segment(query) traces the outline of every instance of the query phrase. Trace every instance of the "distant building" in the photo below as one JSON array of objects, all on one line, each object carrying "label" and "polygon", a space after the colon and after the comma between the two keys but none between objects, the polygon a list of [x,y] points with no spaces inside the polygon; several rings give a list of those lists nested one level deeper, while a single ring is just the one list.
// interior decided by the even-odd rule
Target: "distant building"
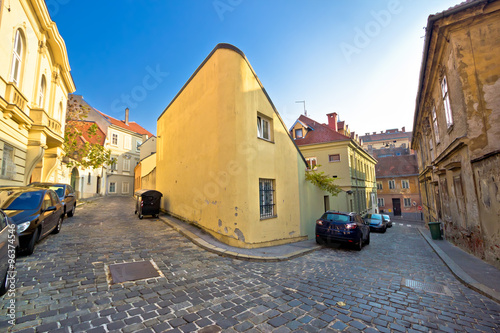
[{"label": "distant building", "polygon": [[328,193],[323,193],[324,210],[354,211],[363,214],[368,212],[373,213],[377,211],[377,202],[375,178],[375,165],[377,161],[362,149],[361,143],[358,137],[354,132],[350,132],[345,122],[339,122],[337,113],[327,114],[329,124],[322,124],[302,115],[297,120],[290,129],[290,133],[302,153],[308,162],[310,169],[317,169],[336,179],[335,184],[341,187],[342,191],[338,196],[332,196]]},{"label": "distant building", "polygon": [[141,189],[149,189],[156,190],[156,138],[157,137],[153,136],[149,138],[139,147],[140,151],[140,161],[137,165],[134,170],[135,177],[134,188],[134,192]]},{"label": "distant building", "polygon": [[417,209],[422,206],[418,179],[418,168],[416,155],[402,155],[400,156],[379,157],[376,167],[376,175],[379,212],[386,214],[405,219],[421,220],[421,212]]},{"label": "distant building", "polygon": [[67,171],[61,165],[63,154],[66,106],[69,93],[75,92],[75,86],[71,75],[67,52],[64,41],[58,31],[56,24],[51,20],[45,2],[41,0],[12,1],[0,1],[0,185],[22,186],[32,182],[56,182],[69,181]]},{"label": "distant building", "polygon": [[230,245],[245,248],[255,248],[294,242],[314,237],[315,222],[323,213],[321,190],[305,180],[306,162],[290,137],[287,129],[265,89],[242,51],[229,44],[218,44],[196,70],[158,119],[157,126],[158,131],[156,161],[156,189],[163,193],[162,209],[175,216],[195,224],[218,239]]},{"label": "distant building", "polygon": [[465,2],[428,18],[414,121],[412,148],[416,151],[419,161],[419,178],[426,221],[443,221],[445,238],[467,251],[500,268],[500,83],[500,1],[475,0]]},{"label": "distant building", "polygon": [[395,156],[408,155],[413,153],[410,147],[411,144],[412,132],[406,132],[404,126],[400,131],[397,129],[389,129],[384,132],[382,130],[380,133],[374,132],[372,134],[368,133],[360,137],[364,149],[371,155],[376,158],[382,157]]},{"label": "distant building", "polygon": [[79,95],[70,95],[70,102],[80,104],[88,113],[86,120],[95,122],[103,131],[106,135],[105,147],[111,150],[114,163],[106,168],[106,195],[132,195],[134,190],[134,169],[140,160],[140,152],[139,148],[141,144],[154,135],[135,122],[129,121],[129,109],[125,109],[125,120],[118,120],[99,111],[91,106]]}]

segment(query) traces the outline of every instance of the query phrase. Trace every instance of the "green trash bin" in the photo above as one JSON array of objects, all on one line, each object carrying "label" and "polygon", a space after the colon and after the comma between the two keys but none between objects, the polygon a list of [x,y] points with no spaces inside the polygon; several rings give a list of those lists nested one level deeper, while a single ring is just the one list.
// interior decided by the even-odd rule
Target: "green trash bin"
[{"label": "green trash bin", "polygon": [[441,229],[440,231],[441,222],[429,222],[428,225],[431,233],[432,239],[437,240],[443,239],[441,237]]}]

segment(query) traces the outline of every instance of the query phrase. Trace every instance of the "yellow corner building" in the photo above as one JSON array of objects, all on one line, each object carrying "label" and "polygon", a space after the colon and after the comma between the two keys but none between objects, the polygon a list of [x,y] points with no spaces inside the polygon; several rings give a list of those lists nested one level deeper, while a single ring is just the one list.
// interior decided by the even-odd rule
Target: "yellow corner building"
[{"label": "yellow corner building", "polygon": [[23,185],[35,181],[61,181],[62,174],[61,159],[63,155],[62,148],[64,137],[65,118],[68,94],[75,91],[75,86],[72,78],[65,44],[50,16],[43,0],[13,0],[9,1],[0,1],[0,157],[0,185]]},{"label": "yellow corner building", "polygon": [[163,193],[162,209],[177,217],[197,225],[229,245],[245,248],[253,248],[287,243],[313,238],[315,221],[323,212],[321,191],[305,181],[306,162],[290,137],[287,129],[272,102],[244,54],[233,45],[219,43],[198,68],[158,119],[157,132],[156,189]]}]

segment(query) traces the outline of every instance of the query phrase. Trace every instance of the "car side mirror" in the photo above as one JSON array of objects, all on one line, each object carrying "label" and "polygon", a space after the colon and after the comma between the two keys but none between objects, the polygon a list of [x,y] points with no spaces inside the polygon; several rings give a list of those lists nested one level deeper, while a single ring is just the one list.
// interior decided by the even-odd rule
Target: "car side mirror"
[{"label": "car side mirror", "polygon": [[48,207],[48,208],[43,211],[45,212],[50,211],[54,211],[58,208],[55,206],[52,206]]}]

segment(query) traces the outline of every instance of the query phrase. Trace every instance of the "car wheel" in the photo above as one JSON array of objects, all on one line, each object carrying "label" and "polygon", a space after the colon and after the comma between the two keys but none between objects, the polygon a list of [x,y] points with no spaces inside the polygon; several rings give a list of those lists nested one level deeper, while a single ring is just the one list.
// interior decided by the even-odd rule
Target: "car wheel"
[{"label": "car wheel", "polygon": [[56,234],[60,232],[62,226],[63,218],[61,215],[58,220],[58,222],[56,226],[52,232],[54,234]]},{"label": "car wheel", "polygon": [[369,245],[370,243],[370,233],[368,233],[368,236],[365,242],[366,245]]},{"label": "car wheel", "polygon": [[385,229],[382,230],[382,233],[385,233],[387,230],[387,226],[383,228]]},{"label": "car wheel", "polygon": [[324,241],[321,237],[317,236],[316,237],[316,243],[320,245],[323,245],[324,243]]},{"label": "car wheel", "polygon": [[139,219],[143,219],[143,215],[141,214],[139,214]]},{"label": "car wheel", "polygon": [[67,216],[70,217],[74,216],[74,214],[76,209],[76,205],[77,204],[73,205],[72,209],[67,213]]},{"label": "car wheel", "polygon": [[361,235],[359,240],[355,245],[355,250],[357,251],[361,251],[363,246],[363,240]]},{"label": "car wheel", "polygon": [[39,229],[37,228],[33,234],[31,239],[29,242],[28,247],[26,251],[26,254],[29,255],[33,254],[36,242],[38,241],[39,233]]}]

